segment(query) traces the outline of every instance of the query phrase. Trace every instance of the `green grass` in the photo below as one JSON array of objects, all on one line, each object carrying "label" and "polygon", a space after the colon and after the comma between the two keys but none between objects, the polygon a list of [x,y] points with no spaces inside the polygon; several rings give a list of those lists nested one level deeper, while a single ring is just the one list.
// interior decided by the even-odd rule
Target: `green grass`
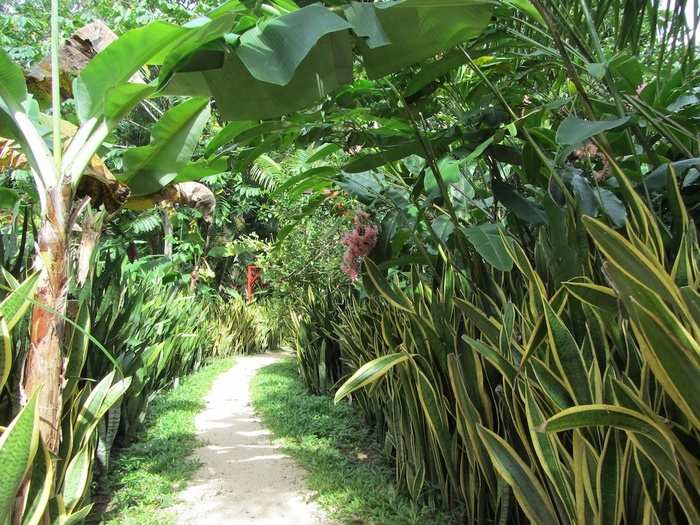
[{"label": "green grass", "polygon": [[330,397],[310,395],[302,385],[293,362],[285,361],[263,368],[253,380],[251,393],[253,405],[286,452],[308,471],[308,487],[318,493],[318,502],[336,519],[344,523],[394,525],[427,524],[446,524],[455,522],[457,517],[435,512],[431,507],[414,504],[407,496],[398,492],[393,483],[393,470],[383,458],[366,426],[347,404],[334,405]]},{"label": "green grass", "polygon": [[195,436],[194,417],[205,408],[203,400],[216,377],[233,366],[233,358],[216,360],[183,380],[177,388],[158,396],[150,406],[145,431],[138,441],[120,451],[111,466],[107,488],[112,493],[107,513],[102,519],[102,523],[128,525],[160,525],[174,523],[173,517],[168,508],[175,504],[176,496],[184,487],[198,466],[197,461],[188,457],[201,443]]}]

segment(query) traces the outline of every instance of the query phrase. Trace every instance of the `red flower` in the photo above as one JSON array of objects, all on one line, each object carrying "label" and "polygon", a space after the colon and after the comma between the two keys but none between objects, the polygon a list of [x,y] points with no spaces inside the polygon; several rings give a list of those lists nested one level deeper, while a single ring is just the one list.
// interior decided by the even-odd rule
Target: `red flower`
[{"label": "red flower", "polygon": [[377,228],[371,224],[369,216],[365,211],[357,211],[353,221],[354,225],[354,229],[343,237],[342,242],[346,247],[346,251],[343,258],[341,269],[348,277],[351,281],[355,281],[359,276],[360,268],[362,259],[369,254],[376,244],[378,232]]}]

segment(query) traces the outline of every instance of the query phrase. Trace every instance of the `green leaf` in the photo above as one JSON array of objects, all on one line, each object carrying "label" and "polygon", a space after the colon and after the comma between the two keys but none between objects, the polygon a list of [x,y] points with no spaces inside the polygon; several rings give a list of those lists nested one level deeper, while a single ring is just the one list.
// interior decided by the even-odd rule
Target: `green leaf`
[{"label": "green leaf", "polygon": [[386,187],[384,176],[380,173],[371,171],[347,174],[345,172],[342,179],[337,183],[340,187],[361,202],[368,204],[376,200]]},{"label": "green leaf", "polygon": [[616,314],[619,312],[618,299],[614,292],[611,288],[582,280],[572,280],[563,283],[567,290],[571,294],[581,301],[593,307],[601,310],[610,314]]},{"label": "green leaf", "polygon": [[151,143],[145,146],[128,149],[123,155],[124,171],[118,178],[129,186],[134,196],[150,195],[171,183],[188,164],[196,147],[210,115],[208,100],[204,98],[192,98],[173,107],[157,122],[152,131]]},{"label": "green leaf", "polygon": [[83,122],[104,112],[106,95],[110,90],[128,81],[137,71],[165,49],[169,49],[185,35],[186,31],[177,26],[163,22],[155,21],[145,26],[127,32],[94,57],[75,80],[73,88],[78,116]]},{"label": "green leaf", "polygon": [[79,451],[71,460],[67,467],[63,484],[63,497],[66,511],[69,515],[82,499],[88,484],[90,468],[92,459],[92,448],[86,444]]},{"label": "green leaf", "polygon": [[514,385],[517,375],[517,371],[513,365],[494,347],[477,340],[464,335],[463,334],[462,339],[492,364],[503,376],[507,380],[509,384]]},{"label": "green leaf", "polygon": [[657,443],[668,455],[673,453],[673,442],[669,436],[668,431],[648,417],[638,412],[621,406],[605,404],[592,404],[572,407],[562,411],[548,419],[537,431],[559,432],[581,428],[596,426],[602,426],[611,427],[646,436]]},{"label": "green leaf", "polygon": [[8,329],[11,330],[30,306],[38,285],[40,274],[36,273],[25,280],[0,303],[0,315],[6,320]]},{"label": "green leaf", "polygon": [[[229,120],[256,120],[276,118],[309,106],[319,101],[340,86],[351,83],[353,78],[353,59],[349,33],[346,29],[330,31],[319,38],[309,50],[305,37],[296,33],[296,28],[272,20],[276,36],[265,42],[256,39],[262,47],[254,50],[254,35],[266,30],[253,29],[241,57],[238,52],[241,48],[220,50],[222,67],[211,68],[211,51],[203,50],[194,53],[186,62],[186,67],[175,73],[165,87],[165,94],[212,96],[222,117]],[[317,19],[327,20],[328,9],[319,6],[311,6],[274,20],[279,20],[294,16],[303,27]],[[295,44],[284,50],[281,40],[282,36]],[[255,75],[280,82],[284,80],[283,85],[260,80]],[[255,57],[257,61],[247,64],[252,70],[247,67],[243,60],[250,61]],[[339,26],[328,25],[324,22],[328,29]]]},{"label": "green leaf", "polygon": [[339,174],[339,170],[331,166],[320,166],[315,168],[311,168],[303,172],[288,178],[272,192],[272,196],[277,196],[286,192],[292,195],[297,195],[301,193],[300,188],[300,184],[306,184],[311,180],[314,184],[317,182],[329,182],[335,179]]},{"label": "green leaf", "polygon": [[39,429],[39,416],[37,410],[38,390],[0,437],[0,497],[0,523],[9,523],[16,496],[22,482],[29,471],[38,448],[40,438]]},{"label": "green leaf", "polygon": [[181,61],[202,47],[225,36],[232,29],[236,19],[236,14],[232,13],[222,13],[221,15],[213,18],[201,17],[192,21],[186,25],[187,31],[182,37],[178,44],[165,58],[159,74],[159,83],[161,86],[171,77],[173,72]]},{"label": "green leaf", "polygon": [[538,431],[558,432],[587,427],[602,426],[618,428],[627,431],[637,449],[645,455],[669,485],[682,504],[692,523],[700,519],[700,515],[681,480],[678,461],[683,457],[680,450],[675,446],[676,440],[669,430],[652,419],[634,410],[616,405],[595,404],[572,407],[552,416]]},{"label": "green leaf", "polygon": [[622,481],[624,478],[622,474],[623,464],[617,437],[615,431],[609,430],[606,436],[597,469],[597,495],[599,503],[600,524],[619,523],[623,509],[622,501],[624,501],[621,497],[625,487]]},{"label": "green leaf", "polygon": [[482,225],[461,229],[467,239],[485,261],[497,270],[508,272],[513,269],[513,261],[508,254],[498,231],[498,226],[493,224],[482,224]]},{"label": "green leaf", "polygon": [[305,164],[309,165],[324,159],[332,155],[342,149],[340,145],[332,143],[330,143],[322,146],[312,155],[307,159],[306,158]]},{"label": "green leaf", "polygon": [[453,483],[456,482],[456,475],[452,458],[452,451],[450,445],[450,433],[449,422],[441,393],[436,390],[434,384],[420,368],[416,368],[417,388],[418,398],[423,411],[424,416],[433,435],[436,440],[449,476],[450,476]]},{"label": "green leaf", "polygon": [[27,90],[23,72],[21,68],[11,60],[2,48],[0,48],[0,110],[7,112],[12,112],[17,110],[27,98]]},{"label": "green leaf", "polygon": [[625,124],[630,120],[629,116],[622,117],[617,119],[597,121],[591,121],[574,117],[570,115],[561,123],[556,133],[556,142],[560,145],[576,145],[581,144],[590,138],[606,131],[617,128]]},{"label": "green leaf", "polygon": [[[568,389],[563,383],[558,374],[555,368],[549,366],[540,360],[530,354],[527,363],[532,369],[543,391],[554,406],[560,409],[568,408],[574,404]],[[521,369],[524,364],[521,363]],[[528,356],[523,356],[524,359]]]},{"label": "green leaf", "polygon": [[437,237],[441,242],[446,243],[454,231],[455,227],[449,216],[445,215],[440,215],[432,221],[431,227],[433,231]]},{"label": "green leaf", "polygon": [[588,381],[587,370],[580,350],[571,333],[547,301],[542,300],[550,347],[558,367],[569,388],[571,394],[575,401],[581,404],[591,403],[592,395]]},{"label": "green leaf", "polygon": [[80,305],[79,311],[74,319],[78,328],[74,327],[70,341],[68,343],[68,348],[67,361],[64,372],[64,377],[66,381],[63,393],[65,398],[70,398],[74,392],[80,379],[80,375],[86,360],[89,344],[89,337],[91,326],[91,318],[87,300]]},{"label": "green leaf", "polygon": [[335,404],[353,392],[382,378],[395,366],[410,359],[411,355],[405,352],[397,352],[373,360],[360,367],[337,391],[334,398]]},{"label": "green leaf", "polygon": [[587,63],[585,67],[587,72],[593,77],[598,80],[602,80],[605,76],[607,72],[607,63]]},{"label": "green leaf", "polygon": [[267,128],[266,123],[260,124],[254,121],[241,121],[239,122],[233,122],[227,125],[218,132],[208,143],[205,150],[205,155],[208,157],[216,153],[219,148],[235,140],[240,135],[245,132],[255,128],[260,129],[261,134],[269,131]]},{"label": "green leaf", "polygon": [[645,297],[632,298],[628,303],[634,329],[639,341],[639,345],[646,362],[665,390],[696,427],[700,427],[700,347],[689,330],[688,324],[681,321],[658,296],[649,295]]},{"label": "green leaf", "polygon": [[202,158],[188,163],[177,175],[172,183],[178,183],[192,181],[197,181],[203,178],[223,173],[228,171],[228,161],[224,158],[220,158],[211,160]]},{"label": "green leaf", "polygon": [[493,179],[492,185],[495,198],[522,220],[534,225],[547,224],[548,220],[547,216],[543,208],[539,205],[529,200],[516,191],[511,185]]},{"label": "green leaf", "polygon": [[[460,169],[460,165],[465,161],[460,161],[448,156],[440,160],[437,164],[437,168],[442,179],[446,186],[458,183],[463,178]],[[429,168],[426,173],[424,183],[426,194],[431,195],[435,195],[439,194],[439,188],[436,176],[432,168]],[[425,151],[422,149],[415,152],[417,153]]]},{"label": "green leaf", "polygon": [[573,194],[577,202],[581,215],[597,216],[598,208],[598,202],[595,197],[593,188],[589,180],[577,172],[573,172],[571,178],[571,185],[573,190]]},{"label": "green leaf", "polygon": [[89,514],[92,509],[94,504],[92,503],[83,507],[79,510],[73,513],[66,517],[61,523],[61,525],[76,525],[82,522]]},{"label": "green leaf", "polygon": [[0,188],[0,209],[6,209],[10,210],[14,208],[17,203],[20,199],[19,193],[11,189],[7,188]]},{"label": "green leaf", "polygon": [[627,94],[636,94],[637,89],[643,82],[643,70],[638,58],[627,51],[624,51],[614,56],[609,62],[609,69],[616,87],[620,91]]},{"label": "green leaf", "polygon": [[74,433],[73,442],[76,448],[81,448],[88,443],[93,430],[99,422],[99,417],[98,415],[112,383],[115,374],[114,370],[102,379],[92,390],[82,405],[74,426]]},{"label": "green leaf", "polygon": [[324,36],[349,29],[348,22],[320,4],[314,4],[274,19],[242,34],[236,53],[254,78],[261,81],[282,86],[289,84],[301,63]]},{"label": "green leaf", "polygon": [[122,119],[140,102],[151,95],[155,92],[155,88],[146,84],[132,83],[124,83],[108,90],[105,95],[104,110],[104,116],[109,128],[113,129],[118,123]]},{"label": "green leaf", "polygon": [[700,171],[700,157],[693,157],[693,158],[677,161],[670,163],[664,163],[656,168],[644,178],[643,183],[638,184],[638,189],[643,190],[644,186],[650,191],[661,191],[667,187],[669,168],[677,175],[681,175],[688,170],[692,168]]},{"label": "green leaf", "polygon": [[0,316],[0,334],[2,337],[2,348],[0,348],[0,390],[1,392],[6,383],[11,371],[12,363],[12,341],[10,332],[5,319]]},{"label": "green leaf", "polygon": [[543,25],[545,25],[545,22],[538,10],[535,8],[529,0],[501,0],[505,3],[508,4],[524,13],[525,14],[532,17],[538,22]]},{"label": "green leaf", "polygon": [[443,76],[468,62],[467,56],[460,50],[450,52],[436,61],[423,65],[420,71],[410,79],[403,92],[404,97],[410,97],[415,94],[435,80]]},{"label": "green leaf", "polygon": [[535,451],[542,467],[547,476],[557,489],[557,493],[563,501],[567,515],[573,524],[575,513],[574,497],[571,488],[571,474],[562,463],[558,454],[556,438],[550,434],[538,432],[535,429],[544,423],[544,416],[531,390],[527,389],[526,394],[526,415],[530,431],[530,437]]},{"label": "green leaf", "polygon": [[49,501],[54,484],[54,476],[55,466],[48,450],[41,439],[39,441],[39,448],[32,465],[32,470],[27,497],[27,502],[22,519],[22,525],[40,525],[44,517],[44,514]]},{"label": "green leaf", "polygon": [[455,298],[455,304],[462,312],[466,319],[472,321],[478,330],[490,340],[493,344],[497,344],[499,340],[499,336],[501,325],[499,324],[491,318],[487,316],[485,312],[475,305],[461,298]]},{"label": "green leaf", "polygon": [[416,140],[409,141],[383,148],[380,151],[360,156],[342,167],[344,172],[351,173],[360,173],[370,171],[392,162],[406,158],[413,154],[424,155],[425,149],[422,143]]},{"label": "green leaf", "polygon": [[372,284],[377,292],[392,305],[408,312],[413,312],[413,305],[408,297],[400,291],[394,289],[386,280],[376,265],[370,258],[364,259],[364,265],[368,276]]},{"label": "green leaf", "polygon": [[600,209],[611,221],[616,228],[621,228],[626,224],[627,218],[627,212],[625,206],[617,196],[611,191],[598,186],[593,189],[593,191],[598,203]]},{"label": "green leaf", "polygon": [[359,46],[369,78],[376,79],[400,70],[405,67],[434,56],[480,35],[490,22],[493,4],[482,0],[453,0],[441,3],[427,2],[423,0],[404,0],[381,3],[364,3],[354,2],[344,11],[356,34],[362,37],[370,37],[367,41],[360,39]]},{"label": "green leaf", "polygon": [[350,7],[346,8],[345,15],[357,36],[364,38],[368,47],[372,49],[391,44],[391,40],[385,32],[383,27],[374,9],[371,9],[366,6],[362,6],[359,2],[352,2]]},{"label": "green leaf", "polygon": [[478,430],[480,436],[489,453],[494,467],[498,473],[511,487],[520,506],[530,521],[539,525],[558,525],[559,523],[551,502],[544,489],[532,471],[505,440],[485,427],[479,425]]},{"label": "green leaf", "polygon": [[657,293],[666,300],[679,300],[679,293],[675,285],[659,264],[651,260],[621,235],[602,223],[589,217],[584,217],[583,221],[588,233],[593,239],[597,247],[611,263],[618,267],[625,274],[641,285],[650,289]]}]

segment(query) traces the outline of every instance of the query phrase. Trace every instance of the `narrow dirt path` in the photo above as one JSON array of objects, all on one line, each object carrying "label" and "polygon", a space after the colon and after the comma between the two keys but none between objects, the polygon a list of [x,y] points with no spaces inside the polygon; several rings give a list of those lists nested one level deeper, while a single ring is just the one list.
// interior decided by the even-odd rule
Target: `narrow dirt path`
[{"label": "narrow dirt path", "polygon": [[258,370],[281,359],[284,354],[265,354],[238,358],[233,368],[218,378],[206,398],[206,408],[195,420],[198,435],[207,445],[195,451],[195,457],[203,463],[185,491],[180,494],[181,502],[175,510],[178,523],[184,525],[332,525],[314,503],[309,500],[310,495],[304,488],[304,471],[271,442],[269,431],[265,429],[251,407],[249,391],[250,382]]}]

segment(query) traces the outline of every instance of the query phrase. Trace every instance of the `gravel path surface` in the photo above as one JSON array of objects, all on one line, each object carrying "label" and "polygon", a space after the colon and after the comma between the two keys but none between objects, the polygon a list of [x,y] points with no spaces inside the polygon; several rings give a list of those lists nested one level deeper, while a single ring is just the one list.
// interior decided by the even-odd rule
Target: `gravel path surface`
[{"label": "gravel path surface", "polygon": [[293,460],[286,456],[271,441],[270,432],[264,428],[251,406],[249,391],[250,381],[259,369],[282,359],[283,354],[265,354],[238,358],[233,368],[218,378],[206,398],[206,408],[195,420],[198,436],[208,445],[196,450],[195,457],[203,463],[184,492],[180,493],[180,502],[175,510],[178,524],[185,525],[333,525],[311,500],[304,482],[305,473]]}]

